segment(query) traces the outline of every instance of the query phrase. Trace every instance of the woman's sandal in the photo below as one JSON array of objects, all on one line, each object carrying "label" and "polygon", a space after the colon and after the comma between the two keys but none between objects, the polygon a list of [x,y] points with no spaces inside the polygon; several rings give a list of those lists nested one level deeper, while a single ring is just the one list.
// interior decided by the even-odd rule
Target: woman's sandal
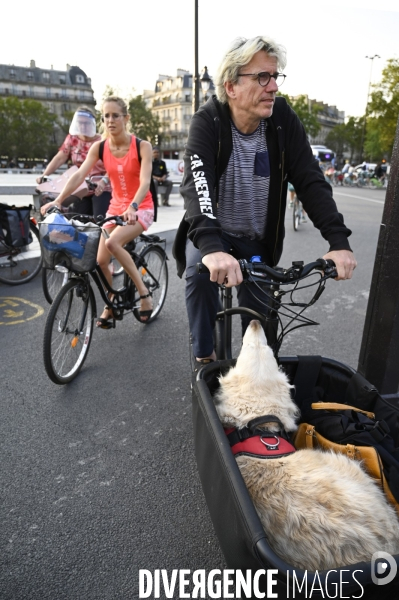
[{"label": "woman's sandal", "polygon": [[[96,322],[96,327],[99,328],[109,330],[107,329],[115,328],[115,319],[112,317],[107,319],[102,317],[99,317]],[[104,306],[104,311],[108,311],[112,316],[112,308],[111,310],[108,306]]]},{"label": "woman's sandal", "polygon": [[[148,321],[150,318],[153,312],[153,308],[149,310],[139,310],[140,320],[140,321],[144,323]],[[153,293],[149,292],[145,295],[140,296],[140,299],[146,299],[152,296],[152,294]],[[147,317],[144,319],[143,321],[143,317]]]}]

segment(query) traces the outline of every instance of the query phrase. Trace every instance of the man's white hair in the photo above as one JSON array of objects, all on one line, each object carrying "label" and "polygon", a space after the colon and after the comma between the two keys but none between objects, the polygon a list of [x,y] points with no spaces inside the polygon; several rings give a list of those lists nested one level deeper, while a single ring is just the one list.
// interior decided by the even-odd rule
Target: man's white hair
[{"label": "man's white hair", "polygon": [[235,39],[226,53],[216,72],[214,78],[214,82],[216,89],[216,95],[220,102],[227,103],[228,99],[224,85],[227,82],[236,83],[238,80],[238,74],[241,68],[249,63],[257,52],[262,51],[277,59],[277,68],[282,71],[286,65],[286,48],[277,43],[273,40],[264,36],[257,36],[250,39],[240,37]]}]

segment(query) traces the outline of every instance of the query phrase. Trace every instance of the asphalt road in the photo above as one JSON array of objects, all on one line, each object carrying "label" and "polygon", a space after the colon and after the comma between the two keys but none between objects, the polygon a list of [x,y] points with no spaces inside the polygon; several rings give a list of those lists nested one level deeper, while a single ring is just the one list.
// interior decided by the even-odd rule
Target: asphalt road
[{"label": "asphalt road", "polygon": [[[43,330],[48,307],[42,293],[40,276],[28,284],[13,288],[0,284],[0,311],[11,310],[5,318],[23,322],[0,326],[1,402],[0,440],[1,452],[0,488],[1,492],[0,593],[1,600],[128,600],[138,598],[138,569],[207,569],[221,569],[226,567],[207,510],[196,469],[192,439],[190,375],[183,284],[177,277],[169,246],[169,293],[160,319],[145,327],[130,315],[112,331],[95,330],[88,359],[77,379],[67,386],[57,386],[48,379],[43,367],[42,350]],[[334,195],[347,224],[353,231],[351,242],[359,263],[352,282],[332,282],[310,314],[322,325],[295,332],[283,345],[281,354],[322,354],[357,367],[360,346],[384,197],[381,191],[335,188]],[[281,265],[288,266],[292,260],[313,260],[326,252],[326,244],[310,222],[302,225],[297,233],[292,230],[292,210],[286,210],[286,243]]]}]

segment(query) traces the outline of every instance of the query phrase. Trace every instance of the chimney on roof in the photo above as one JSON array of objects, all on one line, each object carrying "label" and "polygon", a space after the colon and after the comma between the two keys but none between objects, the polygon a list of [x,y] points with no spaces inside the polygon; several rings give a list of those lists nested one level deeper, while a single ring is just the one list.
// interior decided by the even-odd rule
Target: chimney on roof
[{"label": "chimney on roof", "polygon": [[69,71],[71,67],[70,66],[68,63],[66,66],[66,70]]},{"label": "chimney on roof", "polygon": [[30,68],[35,68],[36,66],[35,60],[30,60]]}]

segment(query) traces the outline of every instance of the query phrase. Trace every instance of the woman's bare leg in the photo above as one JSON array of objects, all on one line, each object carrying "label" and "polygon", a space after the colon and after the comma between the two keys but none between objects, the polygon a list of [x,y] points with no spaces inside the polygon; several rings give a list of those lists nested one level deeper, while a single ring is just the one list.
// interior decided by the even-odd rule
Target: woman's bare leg
[{"label": "woman's bare leg", "polygon": [[[118,227],[114,228],[109,238],[105,242],[105,246],[108,252],[114,256],[131,278],[137,289],[140,296],[146,296],[149,291],[144,284],[133,260],[129,253],[123,247],[125,244],[139,236],[144,230],[141,224],[137,222],[133,225],[127,225],[123,227]],[[141,310],[151,310],[153,305],[151,296],[141,299]],[[142,317],[142,321],[146,321],[148,317]]]}]

